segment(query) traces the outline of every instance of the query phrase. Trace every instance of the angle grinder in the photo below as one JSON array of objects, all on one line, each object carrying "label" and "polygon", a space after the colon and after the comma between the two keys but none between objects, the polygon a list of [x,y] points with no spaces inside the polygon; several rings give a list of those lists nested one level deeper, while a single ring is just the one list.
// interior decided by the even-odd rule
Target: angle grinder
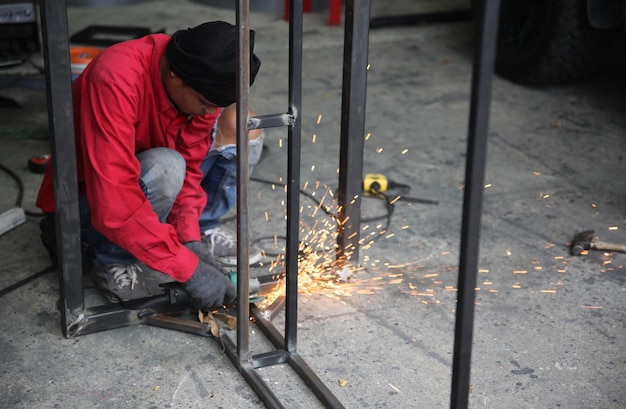
[{"label": "angle grinder", "polygon": [[[249,302],[251,303],[255,303],[263,301],[266,298],[258,294],[261,290],[261,286],[260,281],[256,278],[250,278],[249,283],[249,295],[250,293]],[[229,271],[226,275],[233,285],[237,287],[237,271]]]}]

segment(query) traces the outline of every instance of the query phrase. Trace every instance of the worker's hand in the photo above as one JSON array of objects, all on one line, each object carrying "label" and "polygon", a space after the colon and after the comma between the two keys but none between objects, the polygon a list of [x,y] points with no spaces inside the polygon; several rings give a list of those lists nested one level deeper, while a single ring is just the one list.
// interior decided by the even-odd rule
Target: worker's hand
[{"label": "worker's hand", "polygon": [[232,304],[236,298],[236,289],[224,274],[217,268],[201,260],[200,260],[191,278],[186,282],[182,284],[182,288],[194,299],[194,307],[200,310],[208,310],[222,306]]},{"label": "worker's hand", "polygon": [[216,266],[217,262],[212,254],[209,250],[209,246],[201,241],[191,241],[183,244],[203,261],[211,265]]}]

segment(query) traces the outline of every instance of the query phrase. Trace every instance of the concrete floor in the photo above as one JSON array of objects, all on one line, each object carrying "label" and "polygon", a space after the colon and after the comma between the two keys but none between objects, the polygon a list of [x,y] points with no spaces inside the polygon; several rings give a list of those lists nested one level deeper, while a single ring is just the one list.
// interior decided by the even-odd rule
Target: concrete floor
[{"label": "concrete floor", "polygon": [[[569,257],[567,244],[576,232],[592,228],[602,240],[625,243],[626,222],[625,138],[626,112],[624,66],[608,66],[595,78],[571,85],[536,88],[521,87],[499,78],[494,79],[476,308],[470,401],[471,408],[622,408],[626,406],[624,371],[626,367],[626,275],[624,254],[593,251],[582,257]],[[387,232],[380,234],[384,220],[364,224],[363,236],[377,239],[360,249],[361,263],[367,267],[348,283],[317,291],[304,279],[298,310],[298,351],[346,408],[449,408],[461,214],[471,73],[472,29],[469,23],[375,29],[370,34],[366,132],[365,173],[384,173],[390,180],[411,186],[410,196],[440,201],[437,206],[398,201]],[[60,295],[57,274],[48,273],[8,292],[9,287],[51,265],[38,237],[38,217],[29,216],[27,222],[0,237],[0,408],[259,408],[264,406],[213,339],[140,324],[72,338],[63,337],[56,303]],[[343,28],[327,26],[324,12],[316,12],[305,17],[304,55],[302,185],[320,197],[337,186],[342,76]],[[0,108],[0,163],[18,174],[24,186],[23,207],[32,213],[41,176],[27,171],[27,158],[49,152],[45,93],[26,79],[37,78],[42,56],[35,56],[23,66],[0,70],[1,96],[13,98],[22,108]],[[91,24],[140,25],[167,32],[219,18],[234,23],[234,12],[201,2],[156,0],[125,7],[67,9],[71,34]],[[251,102],[259,114],[283,112],[287,109],[287,25],[279,13],[253,12],[251,20],[263,66],[252,91]],[[284,234],[284,194],[268,184],[251,182],[251,239]],[[320,408],[289,368],[271,366],[260,371],[287,408]],[[286,130],[275,128],[266,130],[267,151],[253,176],[278,182],[286,176]],[[464,1],[374,2],[372,15],[459,8]],[[309,233],[321,231],[328,219],[303,195],[302,236],[314,243]],[[0,171],[0,211],[12,209],[19,193],[14,180]],[[385,215],[385,205],[375,198],[363,198],[363,218]],[[265,344],[255,331],[252,352],[262,352]],[[266,241],[258,243],[270,254],[274,246]]]}]

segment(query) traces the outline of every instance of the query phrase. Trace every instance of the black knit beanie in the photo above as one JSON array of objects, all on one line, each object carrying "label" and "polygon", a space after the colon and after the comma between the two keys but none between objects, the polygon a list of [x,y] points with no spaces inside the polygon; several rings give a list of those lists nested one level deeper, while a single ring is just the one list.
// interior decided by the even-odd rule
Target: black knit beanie
[{"label": "black knit beanie", "polygon": [[[236,101],[237,53],[237,43],[238,31],[236,26],[222,21],[206,22],[196,27],[175,32],[168,44],[165,51],[171,70],[182,79],[184,83],[200,93],[209,101],[221,107],[229,106]],[[253,52],[255,31],[250,30],[250,85],[252,85],[260,67],[261,63],[258,57]]]}]

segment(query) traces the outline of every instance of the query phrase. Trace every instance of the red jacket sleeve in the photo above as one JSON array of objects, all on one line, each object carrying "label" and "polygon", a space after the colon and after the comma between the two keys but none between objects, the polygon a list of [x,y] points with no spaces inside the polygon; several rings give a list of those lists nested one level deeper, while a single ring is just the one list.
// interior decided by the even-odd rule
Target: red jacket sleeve
[{"label": "red jacket sleeve", "polygon": [[132,92],[132,87],[116,81],[93,77],[90,82],[85,82],[81,90],[80,105],[76,110],[81,116],[81,127],[77,130],[80,134],[86,191],[94,228],[114,243],[127,250],[150,268],[164,273],[183,283],[191,277],[198,262],[197,257],[179,242],[174,226],[160,222],[138,184],[140,165],[135,155],[136,149],[135,124],[138,120],[141,92]]}]

